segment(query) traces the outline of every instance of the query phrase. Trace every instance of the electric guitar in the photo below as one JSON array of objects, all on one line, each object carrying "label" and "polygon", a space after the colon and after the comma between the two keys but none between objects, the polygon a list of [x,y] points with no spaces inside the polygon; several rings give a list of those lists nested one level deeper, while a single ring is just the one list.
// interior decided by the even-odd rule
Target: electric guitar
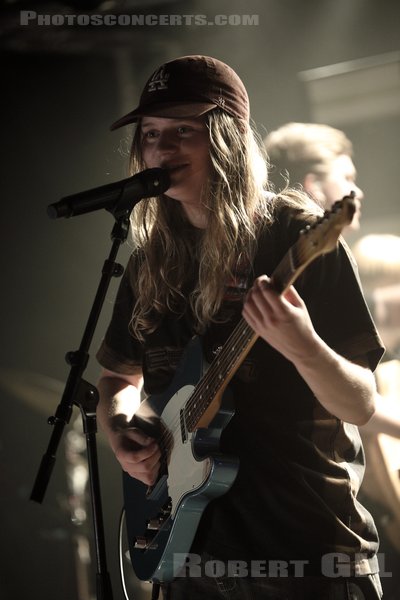
[{"label": "electric guitar", "polygon": [[[162,453],[164,466],[155,485],[150,488],[125,473],[123,479],[127,535],[131,564],[138,578],[158,583],[170,581],[176,576],[185,561],[185,556],[189,551],[204,509],[210,501],[228,491],[235,479],[238,469],[238,459],[219,453],[219,441],[222,431],[233,415],[232,400],[226,387],[258,337],[244,319],[241,319],[216,357],[204,373],[201,340],[196,337],[191,340],[171,384],[166,392],[148,398],[142,402],[131,423],[158,441]],[[315,258],[334,249],[343,228],[351,222],[355,209],[353,193],[339,201],[312,226],[307,226],[273,272],[271,280],[277,292],[283,293]]]}]

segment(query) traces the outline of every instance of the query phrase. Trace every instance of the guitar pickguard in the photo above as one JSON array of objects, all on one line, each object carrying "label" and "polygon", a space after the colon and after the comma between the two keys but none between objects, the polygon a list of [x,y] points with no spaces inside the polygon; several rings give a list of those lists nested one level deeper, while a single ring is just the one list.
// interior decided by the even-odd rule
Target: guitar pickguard
[{"label": "guitar pickguard", "polygon": [[171,453],[168,458],[168,494],[171,500],[171,517],[173,518],[180,502],[185,495],[199,488],[205,481],[209,475],[211,470],[210,459],[196,460],[193,451],[193,443],[196,434],[186,431],[184,425],[177,417],[180,413],[195,387],[188,385],[180,389],[170,400],[162,413],[161,418],[164,427],[172,433],[173,440]]}]

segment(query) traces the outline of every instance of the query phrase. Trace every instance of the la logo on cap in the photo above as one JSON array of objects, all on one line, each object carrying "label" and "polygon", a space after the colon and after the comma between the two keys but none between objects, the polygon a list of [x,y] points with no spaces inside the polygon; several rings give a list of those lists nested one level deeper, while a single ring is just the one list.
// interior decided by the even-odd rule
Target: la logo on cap
[{"label": "la logo on cap", "polygon": [[148,88],[148,92],[151,92],[163,89],[167,89],[167,83],[170,75],[166,72],[166,68],[164,65],[158,69],[151,78],[149,82]]}]

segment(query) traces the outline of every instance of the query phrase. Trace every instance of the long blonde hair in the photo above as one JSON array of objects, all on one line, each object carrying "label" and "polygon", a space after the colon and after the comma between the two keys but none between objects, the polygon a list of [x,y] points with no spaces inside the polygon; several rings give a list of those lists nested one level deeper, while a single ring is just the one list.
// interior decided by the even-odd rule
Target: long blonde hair
[{"label": "long blonde hair", "polygon": [[[193,229],[189,224],[179,202],[165,196],[147,199],[136,205],[131,217],[134,241],[137,246],[134,288],[136,300],[132,315],[131,330],[137,339],[143,339],[143,333],[153,332],[164,315],[170,312],[181,314],[188,304],[195,318],[194,328],[200,333],[215,318],[224,296],[225,285],[232,276],[236,266],[245,262],[251,263],[255,252],[258,228],[272,220],[271,204],[265,194],[267,182],[267,164],[260,140],[249,124],[216,109],[206,114],[206,122],[209,133],[212,173],[205,187],[202,200],[208,215],[207,229],[199,230],[194,242]],[[145,168],[141,154],[141,134],[139,122],[133,139],[130,166],[131,174]],[[187,298],[184,292],[197,261],[199,265],[197,278]]]}]

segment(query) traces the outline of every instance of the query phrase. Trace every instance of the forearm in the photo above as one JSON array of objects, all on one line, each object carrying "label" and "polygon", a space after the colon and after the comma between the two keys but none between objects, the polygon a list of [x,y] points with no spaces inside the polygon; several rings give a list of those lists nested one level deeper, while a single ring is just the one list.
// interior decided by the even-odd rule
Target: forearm
[{"label": "forearm", "polygon": [[344,421],[358,425],[363,425],[368,422],[374,413],[377,394],[375,380],[371,371],[367,368],[354,363],[341,356],[331,349],[319,336],[315,336],[315,347],[313,352],[307,354],[306,358],[301,357],[294,362],[295,366],[318,400],[331,414]]}]

